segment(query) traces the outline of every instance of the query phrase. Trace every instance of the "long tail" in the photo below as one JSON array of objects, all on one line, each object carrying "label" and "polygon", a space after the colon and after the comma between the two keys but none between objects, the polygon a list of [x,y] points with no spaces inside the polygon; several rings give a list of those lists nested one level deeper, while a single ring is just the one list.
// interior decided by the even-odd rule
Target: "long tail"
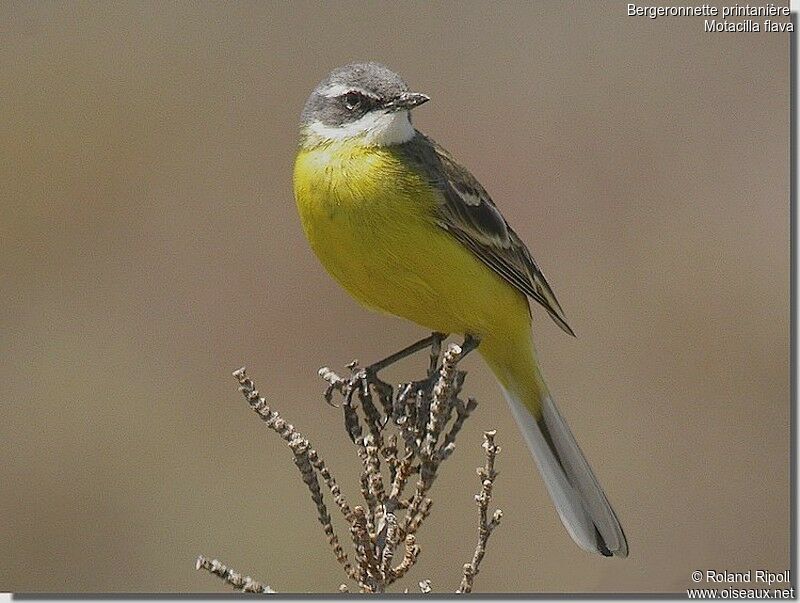
[{"label": "long tail", "polygon": [[[628,553],[627,540],[617,517],[568,426],[558,410],[539,373],[533,353],[532,344],[526,342],[531,351],[528,355],[518,348],[513,358],[508,356],[510,345],[506,342],[502,353],[490,344],[481,351],[500,382],[515,419],[533,456],[560,517],[571,537],[584,550],[608,556],[626,557]],[[510,362],[503,363],[500,355]]]}]

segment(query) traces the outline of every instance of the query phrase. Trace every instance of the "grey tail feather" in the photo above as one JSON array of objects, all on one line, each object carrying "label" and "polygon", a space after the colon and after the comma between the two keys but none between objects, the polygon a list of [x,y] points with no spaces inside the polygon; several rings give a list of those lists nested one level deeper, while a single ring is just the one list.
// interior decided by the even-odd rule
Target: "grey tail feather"
[{"label": "grey tail feather", "polygon": [[532,453],[562,522],[573,539],[584,550],[608,556],[627,557],[628,553],[627,539],[616,515],[570,430],[550,396],[546,395],[541,398],[542,416],[537,421],[526,406],[514,393],[503,389],[515,418]]}]

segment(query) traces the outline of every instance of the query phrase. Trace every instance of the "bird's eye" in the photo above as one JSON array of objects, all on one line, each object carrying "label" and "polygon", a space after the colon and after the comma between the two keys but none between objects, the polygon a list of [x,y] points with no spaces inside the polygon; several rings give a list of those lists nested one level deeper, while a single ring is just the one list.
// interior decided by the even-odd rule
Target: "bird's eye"
[{"label": "bird's eye", "polygon": [[345,96],[345,103],[348,110],[353,111],[360,107],[362,103],[363,97],[359,94],[355,92],[348,92]]}]

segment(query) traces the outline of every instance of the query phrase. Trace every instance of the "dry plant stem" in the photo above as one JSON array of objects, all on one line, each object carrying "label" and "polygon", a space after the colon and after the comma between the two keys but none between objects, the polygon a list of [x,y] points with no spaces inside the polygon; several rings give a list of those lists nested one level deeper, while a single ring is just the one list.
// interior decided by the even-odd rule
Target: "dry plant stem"
[{"label": "dry plant stem", "polygon": [[456,380],[458,373],[456,366],[463,354],[460,346],[451,343],[444,354],[438,379],[433,390],[423,447],[419,447],[420,465],[420,478],[417,483],[415,492],[409,503],[402,531],[403,535],[415,533],[430,513],[432,501],[426,496],[435,479],[440,462],[450,454],[435,448],[445,419],[445,415],[449,415],[449,407],[453,397],[457,393]]},{"label": "dry plant stem", "polygon": [[494,468],[496,456],[500,451],[500,447],[495,444],[494,440],[496,431],[486,431],[484,435],[485,464],[477,470],[478,475],[481,482],[481,491],[474,497],[479,509],[479,532],[478,541],[471,562],[463,565],[463,577],[457,593],[471,593],[475,577],[479,572],[480,564],[484,557],[488,540],[495,528],[500,524],[502,517],[502,511],[498,509],[494,512],[492,518],[488,520],[488,508],[491,501],[493,487],[497,474]]},{"label": "dry plant stem", "polygon": [[354,521],[351,527],[351,531],[356,552],[356,559],[358,568],[358,572],[356,578],[360,586],[364,589],[370,592],[375,592],[378,588],[378,578],[374,569],[376,566],[365,509],[359,505],[354,508]]},{"label": "dry plant stem", "polygon": [[416,562],[420,552],[420,548],[416,543],[416,538],[412,533],[405,537],[405,551],[404,556],[400,564],[391,570],[392,582],[404,576]]},{"label": "dry plant stem", "polygon": [[210,560],[201,555],[196,560],[196,570],[203,569],[220,578],[224,582],[236,590],[243,592],[258,593],[272,593],[276,592],[270,586],[254,580],[248,576],[244,576],[232,569],[226,566],[216,559]]},{"label": "dry plant stem", "polygon": [[[421,550],[416,536],[432,508],[431,489],[442,463],[453,453],[456,437],[477,403],[471,398],[465,402],[459,397],[466,373],[458,369],[458,364],[477,344],[477,340],[467,338],[462,346],[451,344],[442,351],[443,335],[435,334],[375,364],[361,369],[356,361],[348,365],[350,377],[341,377],[328,368],[320,369],[319,374],[328,384],[323,398],[332,406],[342,407],[346,433],[354,445],[360,466],[359,483],[363,503],[351,507],[324,461],[307,439],[266,403],[243,368],[234,373],[242,393],[250,406],[266,425],[288,444],[303,481],[310,492],[317,516],[336,558],[360,592],[383,593],[393,583],[406,575],[417,562]],[[488,508],[495,476],[494,459],[499,449],[494,443],[494,431],[485,433],[486,464],[480,470],[482,489],[476,498],[481,514],[479,541],[472,562],[464,567],[464,578],[458,592],[469,592],[484,554],[487,539],[500,519],[499,510],[489,521]],[[395,360],[427,347],[432,348],[425,378],[394,387],[378,378],[377,372]],[[228,569],[218,561],[199,557],[198,567],[214,573],[235,588],[245,591],[272,592],[269,587]],[[352,543],[352,564],[339,541],[324,497],[322,483],[329,490],[336,506],[347,524]],[[430,581],[419,582],[422,593],[431,592]],[[341,405],[333,402],[334,393],[342,397]],[[351,592],[344,583],[339,592]]]},{"label": "dry plant stem", "polygon": [[271,409],[255,387],[253,381],[246,376],[246,371],[243,367],[233,373],[239,384],[239,388],[248,403],[269,428],[276,432],[281,438],[288,442],[295,456],[295,461],[310,491],[318,512],[318,518],[328,539],[330,545],[338,562],[342,565],[347,575],[353,579],[355,571],[340,544],[323,500],[315,470],[319,471],[341,511],[346,517],[350,517],[352,513],[337,485],[324,463],[306,439],[281,417],[278,412]]},{"label": "dry plant stem", "polygon": [[448,402],[451,396],[451,389],[454,384],[457,370],[456,366],[461,357],[462,351],[460,347],[453,346],[445,353],[439,378],[433,389],[433,393],[424,451],[424,455],[429,458],[433,455],[433,450],[436,445],[443,425],[450,408]]},{"label": "dry plant stem", "polygon": [[391,570],[391,564],[394,553],[394,545],[397,526],[397,522],[394,513],[387,513],[386,518],[386,533],[384,539],[383,549],[381,557],[381,577],[385,582]]}]

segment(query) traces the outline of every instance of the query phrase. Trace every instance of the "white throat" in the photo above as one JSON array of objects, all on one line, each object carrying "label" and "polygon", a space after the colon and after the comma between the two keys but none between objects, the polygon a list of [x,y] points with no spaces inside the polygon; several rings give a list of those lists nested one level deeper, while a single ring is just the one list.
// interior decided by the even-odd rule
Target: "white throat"
[{"label": "white throat", "polygon": [[307,125],[307,133],[313,139],[319,142],[357,139],[365,146],[388,146],[405,143],[414,137],[415,131],[410,122],[408,111],[389,112],[373,111],[365,115],[355,122],[336,127],[326,125],[317,120]]}]

